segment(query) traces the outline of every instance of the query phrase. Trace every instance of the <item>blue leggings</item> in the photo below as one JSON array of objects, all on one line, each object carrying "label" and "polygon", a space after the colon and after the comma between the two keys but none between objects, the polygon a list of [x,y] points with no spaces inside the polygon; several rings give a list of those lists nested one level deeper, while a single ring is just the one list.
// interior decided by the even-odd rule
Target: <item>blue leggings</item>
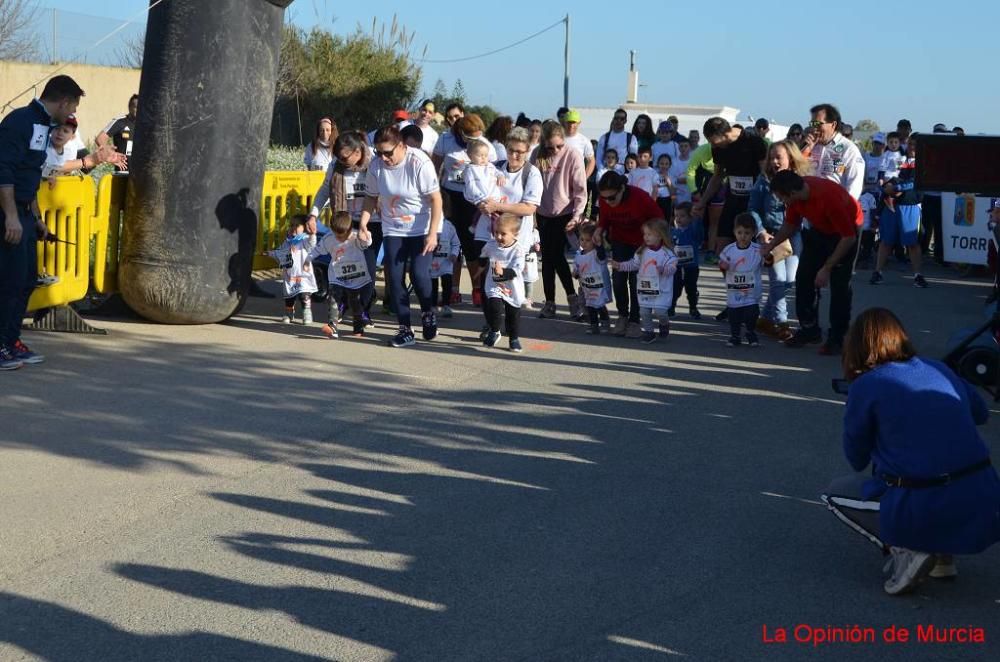
[{"label": "blue leggings", "polygon": [[404,280],[407,273],[419,300],[422,313],[432,311],[430,270],[433,254],[422,255],[426,235],[411,237],[385,236],[383,245],[385,254],[384,265],[388,273],[389,295],[395,302],[399,326],[411,328],[411,318],[409,296]]}]

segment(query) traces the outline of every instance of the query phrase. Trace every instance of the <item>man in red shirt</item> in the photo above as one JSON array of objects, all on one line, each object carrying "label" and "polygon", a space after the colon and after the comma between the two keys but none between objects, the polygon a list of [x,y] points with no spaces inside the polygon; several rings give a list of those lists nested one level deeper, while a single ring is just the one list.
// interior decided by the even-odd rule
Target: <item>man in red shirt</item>
[{"label": "man in red shirt", "polygon": [[857,201],[838,183],[817,177],[802,177],[790,170],[777,172],[771,182],[771,191],[783,201],[786,207],[784,225],[761,250],[765,257],[776,246],[799,230],[804,219],[808,219],[809,227],[802,229],[803,250],[796,275],[796,310],[800,327],[793,337],[786,341],[786,346],[797,347],[822,341],[818,307],[820,289],[830,285],[830,326],[826,341],[820,349],[820,354],[837,355],[841,353],[844,337],[850,324],[852,296],[851,280],[857,253],[858,233],[863,221],[863,213]]},{"label": "man in red shirt", "polygon": [[[642,225],[649,220],[663,218],[663,213],[659,206],[645,191],[627,184],[626,176],[610,171],[604,174],[598,183],[599,201],[599,227],[593,239],[599,246],[606,232],[611,246],[611,259],[620,262],[630,260],[643,242]],[[637,285],[637,272],[626,272],[614,271],[612,275],[613,292],[619,317],[614,330],[615,335],[636,338],[640,336],[639,312]]]}]

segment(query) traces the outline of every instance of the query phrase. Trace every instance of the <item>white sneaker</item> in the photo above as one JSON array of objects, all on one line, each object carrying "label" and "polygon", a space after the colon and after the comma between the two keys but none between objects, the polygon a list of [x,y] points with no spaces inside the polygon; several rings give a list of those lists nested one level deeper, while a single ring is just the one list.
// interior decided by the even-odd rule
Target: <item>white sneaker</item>
[{"label": "white sneaker", "polygon": [[929,577],[936,579],[949,580],[954,580],[957,576],[957,569],[953,555],[948,555],[940,554],[935,556],[935,564],[929,573]]},{"label": "white sneaker", "polygon": [[281,323],[284,324],[291,324],[293,320],[293,313],[286,313],[281,319]]},{"label": "white sneaker", "polygon": [[304,308],[302,314],[302,322],[305,326],[313,323],[313,318],[311,308]]},{"label": "white sneaker", "polygon": [[625,336],[629,321],[627,317],[619,317],[616,321],[614,326],[613,333],[616,336],[621,337]]},{"label": "white sneaker", "polygon": [[890,595],[899,595],[912,589],[930,572],[935,563],[935,556],[931,554],[898,547],[890,547],[892,568],[892,575],[884,584],[884,591]]}]

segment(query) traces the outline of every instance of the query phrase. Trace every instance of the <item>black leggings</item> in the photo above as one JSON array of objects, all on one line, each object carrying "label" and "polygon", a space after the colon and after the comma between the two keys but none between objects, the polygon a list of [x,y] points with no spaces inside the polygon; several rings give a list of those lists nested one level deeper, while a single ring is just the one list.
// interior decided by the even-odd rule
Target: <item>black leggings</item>
[{"label": "black leggings", "polygon": [[474,237],[475,229],[475,222],[478,212],[476,206],[466,200],[462,191],[455,191],[444,189],[449,198],[451,213],[450,218],[456,230],[466,262],[471,264],[480,257],[476,249]]},{"label": "black leggings", "polygon": [[700,271],[698,265],[679,267],[675,272],[673,286],[673,296],[672,307],[675,307],[683,292],[687,294],[688,303],[690,308],[696,308],[698,303],[699,296],[699,292],[697,288]]},{"label": "black leggings", "polygon": [[[637,286],[637,271],[624,272],[615,270],[612,275],[613,292],[616,306],[619,316],[639,324],[640,315]],[[634,257],[637,248],[628,244],[612,241],[611,246],[612,260],[619,262],[626,262]]]},{"label": "black leggings", "polygon": [[[434,306],[441,305],[450,307],[453,287],[453,274],[443,274],[438,278],[431,278],[431,297]],[[439,287],[439,280],[441,287],[441,295],[440,304],[438,299]]]},{"label": "black leggings", "polygon": [[565,258],[566,238],[566,226],[573,218],[572,214],[555,217],[549,217],[538,214],[537,218],[539,230],[541,249],[543,290],[546,302],[555,302],[555,276],[558,275],[567,296],[574,295],[575,291],[571,270]]},{"label": "black leggings", "polygon": [[501,298],[495,298],[491,297],[486,299],[484,305],[484,311],[487,323],[491,331],[496,332],[500,330],[501,318],[504,318],[505,326],[505,333],[509,339],[515,339],[519,338],[519,326],[520,308],[511,305]]}]

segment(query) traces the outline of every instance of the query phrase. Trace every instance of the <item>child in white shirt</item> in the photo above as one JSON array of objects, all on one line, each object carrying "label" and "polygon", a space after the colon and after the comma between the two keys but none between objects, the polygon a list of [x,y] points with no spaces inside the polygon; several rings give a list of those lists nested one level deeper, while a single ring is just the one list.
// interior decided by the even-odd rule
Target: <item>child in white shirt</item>
[{"label": "child in white shirt", "polygon": [[522,222],[522,236],[526,235],[524,225],[529,222],[531,225],[530,239],[528,249],[525,254],[525,265],[523,275],[525,290],[525,300],[522,307],[528,309],[533,309],[534,305],[532,297],[533,289],[533,284],[539,280],[539,273],[540,235],[534,225],[534,220],[532,216]]},{"label": "child in white shirt", "polygon": [[603,162],[597,169],[596,174],[595,181],[599,182],[604,174],[610,170],[612,170],[620,174],[624,174],[624,167],[619,161],[619,156],[616,149],[609,148],[605,152]]},{"label": "child in white shirt", "polygon": [[489,162],[489,155],[490,145],[480,140],[470,140],[466,149],[469,161],[463,172],[464,194],[465,199],[473,205],[477,205],[487,200],[501,201],[498,182],[499,172],[493,163]]},{"label": "child in white shirt", "polygon": [[900,150],[901,139],[897,132],[890,132],[887,137],[887,148],[882,157],[879,169],[879,179],[878,184],[880,189],[885,182],[894,178],[898,178],[901,164],[904,160],[905,156]]},{"label": "child in white shirt", "polygon": [[453,312],[450,306],[452,295],[454,261],[461,251],[461,244],[455,227],[446,217],[442,223],[441,231],[438,236],[438,241],[432,257],[431,268],[431,296],[435,309],[439,304],[438,296],[439,286],[439,280],[441,286],[440,313],[443,318],[453,318]]},{"label": "child in white shirt", "polygon": [[753,241],[756,230],[756,221],[752,213],[740,213],[734,220],[734,233],[736,240],[721,251],[719,257],[719,267],[725,277],[727,290],[727,309],[731,334],[726,344],[731,347],[738,347],[741,343],[740,333],[741,326],[745,327],[745,336],[749,346],[754,347],[759,345],[756,329],[756,325],[760,314],[759,305],[762,293],[761,274],[763,263],[759,245]]},{"label": "child in white shirt", "polygon": [[306,259],[310,262],[321,255],[330,255],[330,262],[328,271],[330,298],[331,296],[329,320],[322,330],[327,337],[334,339],[339,337],[337,326],[337,312],[342,307],[350,310],[352,317],[353,335],[361,338],[364,334],[365,323],[362,313],[374,293],[374,279],[368,271],[365,249],[372,245],[371,237],[363,241],[352,227],[351,214],[345,210],[335,214],[331,223],[331,229],[309,253]]},{"label": "child in white shirt", "polygon": [[510,352],[522,352],[522,347],[519,338],[519,319],[520,307],[524,301],[524,286],[523,275],[525,250],[516,239],[521,227],[521,217],[511,214],[503,214],[494,224],[493,238],[483,248],[482,256],[488,260],[484,289],[485,299],[484,312],[489,329],[483,340],[485,346],[494,347],[501,337],[500,322],[504,318]]},{"label": "child in white shirt", "polygon": [[657,162],[656,192],[655,199],[663,214],[663,219],[671,219],[673,215],[673,202],[676,195],[676,189],[674,185],[673,179],[670,173],[672,165],[672,157],[667,154],[661,154]]},{"label": "child in white shirt", "polygon": [[648,194],[655,200],[657,196],[657,171],[651,167],[651,150],[647,147],[643,147],[639,149],[638,158],[638,166],[628,172],[628,184],[644,190]]},{"label": "child in white shirt", "polygon": [[659,320],[659,338],[666,339],[670,331],[668,312],[673,303],[673,290],[674,274],[678,265],[678,257],[673,253],[670,227],[666,220],[647,220],[642,227],[644,245],[631,260],[624,262],[611,261],[610,265],[613,270],[638,272],[637,287],[642,333],[641,339],[643,343],[652,343],[657,339],[654,330],[654,316]]},{"label": "child in white shirt", "polygon": [[589,319],[588,334],[598,335],[602,325],[607,333],[610,329],[610,320],[607,305],[611,300],[611,282],[606,253],[603,245],[595,245],[594,234],[597,228],[596,224],[589,222],[582,225],[578,228],[580,248],[574,258],[573,276],[580,281],[581,299],[584,303]]},{"label": "child in white shirt", "polygon": [[275,259],[283,270],[284,302],[284,314],[281,321],[286,324],[294,322],[296,302],[301,300],[302,308],[302,324],[312,324],[313,318],[311,308],[311,294],[318,290],[315,275],[307,258],[316,241],[316,236],[306,233],[306,215],[295,215],[290,219],[285,240],[279,248],[265,253]]}]

